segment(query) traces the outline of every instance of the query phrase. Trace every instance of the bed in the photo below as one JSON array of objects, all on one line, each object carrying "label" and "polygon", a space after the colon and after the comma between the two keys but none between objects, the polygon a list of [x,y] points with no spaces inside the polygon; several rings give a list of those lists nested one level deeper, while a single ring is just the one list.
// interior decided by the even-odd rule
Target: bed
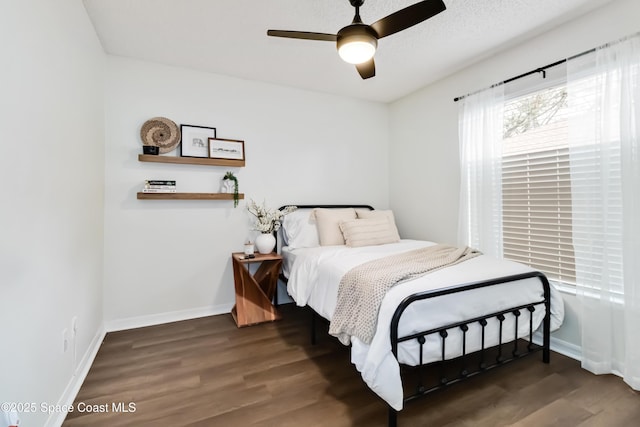
[{"label": "bed", "polygon": [[[548,364],[550,332],[561,325],[564,313],[562,298],[544,275],[524,265],[479,254],[463,262],[435,270],[391,287],[381,301],[372,337],[349,336],[346,343],[351,345],[351,360],[368,386],[389,405],[389,426],[397,425],[397,414],[407,402],[524,356],[540,351],[544,362]],[[308,306],[318,315],[331,322],[339,305],[340,282],[348,271],[368,263],[382,263],[384,259],[435,246],[435,242],[399,239],[392,211],[375,211],[370,206],[322,205],[303,205],[295,212],[285,217],[278,241],[284,261],[282,278],[287,284],[287,291],[298,306]],[[423,378],[422,366],[442,364],[441,375],[430,382]],[[541,345],[534,344],[533,334],[538,328],[542,334]],[[408,377],[412,377],[412,389],[408,390]]]}]

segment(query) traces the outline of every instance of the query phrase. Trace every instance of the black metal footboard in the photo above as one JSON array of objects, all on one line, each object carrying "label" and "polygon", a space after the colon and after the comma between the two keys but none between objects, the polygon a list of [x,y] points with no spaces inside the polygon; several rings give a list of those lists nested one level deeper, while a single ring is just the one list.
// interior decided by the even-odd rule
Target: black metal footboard
[{"label": "black metal footboard", "polygon": [[[545,275],[539,272],[530,272],[457,286],[418,293],[405,298],[395,311],[391,323],[390,337],[393,355],[398,359],[398,347],[400,343],[417,339],[419,351],[415,391],[403,397],[403,402],[407,403],[416,399],[507,363],[538,351],[542,351],[544,364],[550,361],[550,285]],[[538,278],[543,286],[544,296],[543,300],[510,308],[478,317],[400,337],[398,329],[403,312],[414,302],[427,299],[516,281],[530,278]],[[440,377],[435,384],[427,385],[423,382],[423,368],[438,363],[444,364],[449,330],[459,329],[462,333],[462,344],[460,360],[464,365],[452,376],[443,369]],[[441,339],[441,361],[423,364],[423,347],[426,341],[426,337],[437,333]],[[489,356],[485,343],[485,329],[488,319],[497,319],[499,326],[498,345],[492,348],[498,353]],[[481,349],[473,353],[476,357],[471,361],[471,353],[467,355],[467,333],[469,325],[479,323],[481,334]],[[545,313],[543,324],[543,346],[538,346],[532,342],[534,329],[532,312],[544,305]],[[526,321],[528,316],[529,332],[528,343],[524,345],[518,341],[518,321]],[[515,338],[508,337],[503,344],[503,323],[507,320],[515,322]],[[390,427],[397,426],[397,411],[389,406],[388,423]],[[465,362],[470,362],[473,366],[466,366]]]}]

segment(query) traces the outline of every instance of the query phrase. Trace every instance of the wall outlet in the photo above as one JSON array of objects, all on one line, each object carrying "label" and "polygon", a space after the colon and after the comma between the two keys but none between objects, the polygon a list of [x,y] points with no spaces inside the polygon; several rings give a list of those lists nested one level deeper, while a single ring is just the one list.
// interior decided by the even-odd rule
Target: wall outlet
[{"label": "wall outlet", "polygon": [[71,319],[71,332],[72,354],[73,364],[74,370],[76,369],[77,365],[77,344],[78,322],[78,318],[79,317],[75,316]]},{"label": "wall outlet", "polygon": [[71,320],[71,335],[73,339],[75,339],[77,335],[78,329],[78,320],[77,316],[74,316]]},{"label": "wall outlet", "polygon": [[69,338],[68,331],[66,328],[62,331],[63,347],[63,353],[66,353],[69,347]]}]

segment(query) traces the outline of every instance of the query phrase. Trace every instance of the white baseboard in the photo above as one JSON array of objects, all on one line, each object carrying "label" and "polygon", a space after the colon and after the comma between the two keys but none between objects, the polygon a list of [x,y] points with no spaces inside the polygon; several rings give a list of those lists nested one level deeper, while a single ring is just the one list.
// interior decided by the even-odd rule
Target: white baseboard
[{"label": "white baseboard", "polygon": [[[581,362],[581,356],[582,354],[581,347],[576,345],[557,338],[550,336],[550,346],[551,350]],[[542,335],[539,331],[534,333],[533,342],[539,345],[542,345]]]},{"label": "white baseboard", "polygon": [[[220,314],[229,313],[234,305],[228,304],[211,307],[206,307],[144,316],[140,316],[116,320],[106,322],[104,326],[97,332],[81,360],[57,404],[57,406],[71,406],[75,399],[87,375],[98,352],[107,332],[111,332],[148,326]],[[46,427],[61,427],[67,415],[67,413],[53,413],[50,415],[45,424]]]},{"label": "white baseboard", "polygon": [[111,332],[150,326],[179,321],[228,313],[230,313],[234,304],[225,304],[223,305],[202,307],[198,308],[149,315],[132,317],[107,321],[105,327],[106,332]]},{"label": "white baseboard", "polygon": [[[57,404],[58,407],[70,406],[72,405],[90,369],[104,339],[106,332],[102,326],[95,335],[87,350],[81,360]],[[62,426],[67,414],[66,413],[52,412],[46,422],[45,426],[57,427]]]}]

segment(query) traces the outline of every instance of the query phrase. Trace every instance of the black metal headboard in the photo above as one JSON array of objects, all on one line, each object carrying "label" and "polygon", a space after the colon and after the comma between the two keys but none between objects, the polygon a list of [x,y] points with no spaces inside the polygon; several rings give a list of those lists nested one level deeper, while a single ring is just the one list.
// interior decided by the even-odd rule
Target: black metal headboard
[{"label": "black metal headboard", "polygon": [[295,206],[300,209],[326,208],[328,209],[347,208],[353,208],[357,209],[359,208],[373,210],[375,209],[369,205],[302,205],[290,204],[288,205],[280,206],[279,210],[283,210],[286,206]]}]

